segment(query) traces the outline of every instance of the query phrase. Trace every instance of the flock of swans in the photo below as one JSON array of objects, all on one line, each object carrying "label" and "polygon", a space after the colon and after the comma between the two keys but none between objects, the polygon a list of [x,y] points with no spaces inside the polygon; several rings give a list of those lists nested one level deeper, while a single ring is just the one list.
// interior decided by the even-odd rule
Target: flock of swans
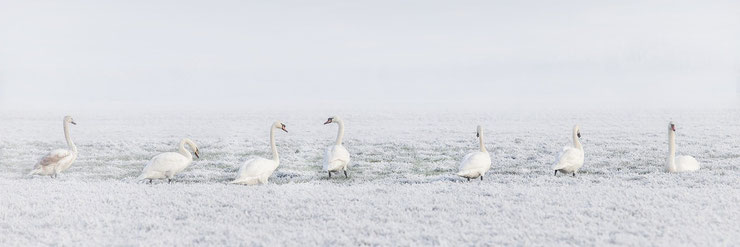
[{"label": "flock of swans", "polygon": [[[193,161],[193,154],[198,159],[200,155],[197,145],[191,140],[186,138],[181,141],[177,152],[167,152],[154,156],[144,168],[137,180],[142,181],[148,180],[150,184],[155,179],[167,179],[171,184],[175,175],[187,168]],[[261,184],[267,184],[269,178],[281,163],[275,141],[275,130],[281,130],[287,133],[286,125],[278,121],[270,125],[270,143],[273,157],[269,159],[260,157],[248,160],[240,167],[236,179],[229,183],[250,185]],[[70,125],[77,125],[71,116],[64,116],[63,121],[63,127],[68,149],[57,149],[50,152],[39,160],[29,174],[48,176],[55,178],[73,164],[78,155],[78,150],[70,136]],[[336,123],[339,127],[335,144],[327,147],[323,162],[322,170],[331,178],[332,173],[342,172],[348,179],[347,169],[350,163],[350,154],[342,144],[344,133],[344,124],[341,118],[335,116],[329,118],[324,124]],[[469,153],[462,158],[457,175],[468,180],[480,178],[481,180],[491,167],[491,158],[484,144],[482,126],[477,126],[476,136],[479,140],[479,151]],[[573,146],[565,146],[552,167],[556,176],[558,172],[575,176],[584,163],[584,151],[580,140],[581,136],[580,127],[575,125],[572,132]],[[675,156],[675,145],[676,125],[671,121],[668,126],[669,152],[666,165],[666,172],[686,172],[700,170],[700,164],[696,159],[690,156]]]}]

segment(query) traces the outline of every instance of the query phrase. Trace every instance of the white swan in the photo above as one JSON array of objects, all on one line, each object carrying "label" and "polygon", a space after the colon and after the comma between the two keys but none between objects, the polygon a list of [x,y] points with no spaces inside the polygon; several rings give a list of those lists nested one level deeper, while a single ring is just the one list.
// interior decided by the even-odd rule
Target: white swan
[{"label": "white swan", "polygon": [[70,124],[77,125],[71,116],[65,116],[63,119],[63,125],[65,137],[69,149],[57,149],[52,151],[40,159],[35,165],[33,169],[28,175],[48,175],[55,179],[58,175],[58,174],[68,169],[78,156],[78,151],[76,146],[73,142],[70,135]]},{"label": "white swan", "polygon": [[491,167],[491,160],[490,156],[485,147],[483,139],[482,127],[477,125],[477,131],[476,135],[479,139],[480,147],[480,151],[470,153],[465,156],[462,161],[459,167],[459,172],[456,174],[461,177],[467,178],[469,182],[471,178],[474,179],[479,177],[482,181],[485,174]]},{"label": "white swan", "polygon": [[675,156],[675,134],[676,130],[674,122],[670,122],[668,132],[669,130],[669,151],[667,164],[666,168],[667,172],[674,172],[695,171],[700,169],[700,165],[698,161],[694,157],[690,156]]},{"label": "white swan", "polygon": [[173,180],[174,176],[189,166],[193,161],[193,155],[185,147],[186,143],[190,147],[197,158],[199,158],[199,150],[196,144],[192,140],[185,138],[180,143],[178,152],[170,152],[162,153],[153,157],[148,163],[137,180],[141,180],[148,179],[150,184],[153,179],[167,179],[170,184]]},{"label": "white swan", "polygon": [[555,172],[556,176],[558,171],[563,173],[568,174],[572,173],[573,176],[576,176],[577,171],[583,166],[584,162],[584,153],[583,148],[580,141],[581,134],[580,133],[580,127],[577,125],[573,127],[573,146],[568,146],[564,147],[558,158],[557,162],[551,167]]},{"label": "white swan", "polygon": [[330,118],[323,124],[337,123],[339,127],[336,141],[335,145],[329,146],[326,150],[323,166],[323,171],[327,171],[330,179],[333,172],[343,171],[346,178],[348,178],[347,169],[348,165],[350,161],[350,155],[346,149],[342,144],[342,141],[344,133],[344,125],[342,119],[336,116]]},{"label": "white swan", "polygon": [[278,121],[272,124],[270,128],[270,143],[273,155],[273,159],[257,158],[251,159],[245,162],[240,168],[238,172],[238,178],[231,182],[233,184],[245,184],[249,185],[262,184],[267,184],[269,178],[279,165],[279,157],[276,146],[274,136],[274,129],[280,129],[288,133],[285,125]]}]

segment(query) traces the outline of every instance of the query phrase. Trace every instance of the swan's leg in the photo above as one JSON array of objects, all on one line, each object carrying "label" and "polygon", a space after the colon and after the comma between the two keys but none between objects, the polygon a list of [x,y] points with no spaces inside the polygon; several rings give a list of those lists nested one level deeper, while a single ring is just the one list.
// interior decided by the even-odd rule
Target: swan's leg
[{"label": "swan's leg", "polygon": [[554,175],[556,176],[558,171],[559,170],[555,170]]},{"label": "swan's leg", "polygon": [[470,181],[470,178],[467,178],[467,181]]},{"label": "swan's leg", "polygon": [[328,175],[330,179],[331,177],[331,171],[328,171]]},{"label": "swan's leg", "polygon": [[576,173],[574,171],[572,175],[573,175],[574,178],[576,175]]},{"label": "swan's leg", "polygon": [[152,179],[149,179],[149,184],[152,184]]},{"label": "swan's leg", "polygon": [[348,177],[348,175],[346,170],[344,170],[344,174],[347,179]]},{"label": "swan's leg", "polygon": [[480,180],[483,181],[483,176],[480,176]]}]

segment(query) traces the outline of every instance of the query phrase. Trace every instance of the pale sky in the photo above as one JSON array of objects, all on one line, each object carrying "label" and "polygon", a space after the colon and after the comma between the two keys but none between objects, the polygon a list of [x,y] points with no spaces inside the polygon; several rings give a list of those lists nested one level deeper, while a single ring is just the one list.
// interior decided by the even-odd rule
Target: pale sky
[{"label": "pale sky", "polygon": [[261,105],[376,105],[538,105],[662,105],[723,104],[737,101],[740,78],[740,1],[660,1],[656,0],[574,1],[529,0],[525,1],[189,1],[79,1],[0,0],[0,108],[46,107],[50,106],[83,107],[121,104],[148,105],[196,105],[210,107],[245,107]]}]

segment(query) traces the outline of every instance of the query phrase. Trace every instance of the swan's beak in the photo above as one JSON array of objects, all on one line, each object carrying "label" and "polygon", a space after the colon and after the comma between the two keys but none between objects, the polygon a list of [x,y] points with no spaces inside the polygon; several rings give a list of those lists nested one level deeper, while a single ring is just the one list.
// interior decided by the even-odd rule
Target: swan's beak
[{"label": "swan's beak", "polygon": [[285,124],[280,124],[282,125],[281,128],[281,129],[287,133],[288,132],[286,128]]},{"label": "swan's beak", "polygon": [[675,133],[676,130],[675,125],[671,125],[672,132],[673,130]]},{"label": "swan's beak", "polygon": [[199,155],[199,150],[196,150],[194,153],[196,157],[196,158],[200,158]]},{"label": "swan's beak", "polygon": [[333,122],[333,120],[334,119],[330,118],[323,124],[325,125]]},{"label": "swan's beak", "polygon": [[76,122],[72,121],[70,123],[74,125],[76,125]]},{"label": "swan's beak", "polygon": [[479,138],[480,136],[480,134],[478,133],[476,133],[476,138]]},{"label": "swan's beak", "polygon": [[577,134],[578,139],[579,138],[581,138],[581,134],[579,131]]}]

